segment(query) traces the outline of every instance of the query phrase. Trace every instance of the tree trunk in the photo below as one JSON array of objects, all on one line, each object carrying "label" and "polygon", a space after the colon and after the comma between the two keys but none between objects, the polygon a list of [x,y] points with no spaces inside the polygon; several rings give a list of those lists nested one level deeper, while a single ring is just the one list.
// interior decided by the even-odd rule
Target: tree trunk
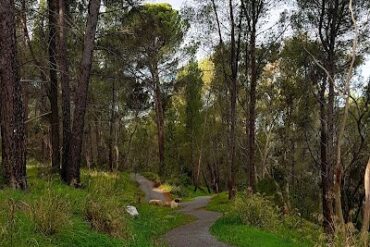
[{"label": "tree trunk", "polygon": [[111,95],[112,99],[111,106],[111,116],[110,121],[109,140],[108,146],[109,148],[109,158],[108,162],[110,171],[112,172],[114,171],[113,152],[113,135],[115,119],[115,103],[116,105],[115,98],[115,82],[116,81],[112,80],[112,86]]},{"label": "tree trunk", "polygon": [[228,194],[229,199],[233,199],[236,194],[235,178],[236,168],[236,136],[235,132],[236,126],[236,112],[237,90],[238,63],[238,53],[237,49],[240,48],[236,46],[235,31],[235,26],[233,6],[233,1],[231,0],[229,2],[229,6],[231,25],[231,50],[230,65],[232,73],[231,77],[230,94],[230,155],[230,160],[229,171],[228,184],[229,196]]},{"label": "tree trunk", "polygon": [[365,172],[364,178],[365,198],[363,206],[363,216],[361,234],[361,238],[363,242],[363,246],[366,247],[368,246],[368,232],[369,228],[370,212],[370,159],[369,159]]},{"label": "tree trunk", "polygon": [[59,130],[59,119],[58,96],[57,63],[56,57],[57,55],[56,51],[57,49],[56,36],[57,32],[56,31],[58,20],[58,4],[57,0],[48,0],[48,6],[49,14],[48,12],[49,26],[48,48],[49,52],[49,70],[50,86],[48,95],[50,103],[51,111],[49,118],[51,129],[51,136],[50,134],[52,149],[52,172],[59,172],[60,166],[60,153]]},{"label": "tree trunk", "polygon": [[66,177],[64,179],[65,182],[71,185],[78,186],[80,183],[80,169],[82,145],[84,130],[85,117],[87,100],[88,89],[92,64],[95,36],[100,6],[100,0],[90,0],[86,29],[84,40],[84,46],[80,67],[76,92],[75,105],[74,118],[71,136],[71,141],[68,159],[69,163],[67,167]]},{"label": "tree trunk", "polygon": [[3,0],[0,5],[0,86],[1,90],[0,94],[1,106],[0,116],[1,124],[2,146],[2,154],[3,176],[6,184],[13,188],[20,189],[27,189],[26,170],[26,152],[25,129],[25,123],[24,108],[22,96],[22,88],[18,72],[18,65],[16,59],[17,55],[16,46],[16,36],[15,13],[14,0]]},{"label": "tree trunk", "polygon": [[90,135],[91,147],[92,165],[95,166],[98,164],[98,145],[97,138],[96,134],[97,134],[95,130],[96,128],[96,123],[94,122],[93,121],[90,125]]},{"label": "tree trunk", "polygon": [[58,0],[59,8],[59,63],[60,77],[62,92],[62,97],[63,125],[62,138],[63,142],[62,157],[62,161],[61,176],[63,180],[66,180],[68,167],[68,155],[70,143],[71,131],[71,110],[70,87],[69,67],[68,62],[68,54],[66,42],[67,36],[66,20],[68,15],[67,11],[68,7],[68,1],[62,0]]},{"label": "tree trunk", "polygon": [[249,159],[248,162],[248,185],[252,191],[256,191],[256,178],[255,155],[255,149],[256,149],[255,145],[256,119],[256,99],[257,79],[257,75],[256,52],[256,30],[254,26],[251,33],[249,46],[250,48],[250,71],[251,73],[249,99],[249,107],[248,136],[248,140],[247,144],[248,154]]},{"label": "tree trunk", "polygon": [[153,64],[152,73],[155,98],[156,119],[157,131],[158,140],[159,162],[159,175],[162,176],[164,175],[165,165],[164,147],[165,143],[164,122],[164,112],[161,93],[159,75],[158,69],[156,64]]},{"label": "tree trunk", "polygon": [[319,102],[320,100],[320,120],[321,126],[320,133],[321,131],[320,138],[320,152],[321,174],[322,200],[323,214],[324,219],[323,223],[324,229],[327,234],[331,234],[334,233],[334,224],[333,209],[332,190],[332,186],[333,182],[330,175],[330,165],[328,162],[327,146],[328,142],[327,125],[327,115],[325,106],[326,102],[325,98],[326,84],[327,86],[325,78],[321,86],[320,97]]}]

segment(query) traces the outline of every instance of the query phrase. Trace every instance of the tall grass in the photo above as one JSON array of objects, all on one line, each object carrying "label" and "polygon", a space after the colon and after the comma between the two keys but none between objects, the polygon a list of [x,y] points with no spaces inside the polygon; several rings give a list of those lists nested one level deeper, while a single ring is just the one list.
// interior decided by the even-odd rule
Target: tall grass
[{"label": "tall grass", "polygon": [[[188,221],[188,218],[168,208],[151,207],[140,203],[142,195],[135,182],[130,179],[129,174],[123,173],[110,173],[82,170],[83,189],[75,189],[62,183],[57,176],[53,176],[43,167],[33,165],[28,169],[29,181],[29,190],[25,192],[8,189],[0,189],[0,247],[111,247],[134,246],[140,247],[145,246],[158,246],[160,235],[176,226]],[[134,219],[125,214],[125,206],[130,204],[138,207],[140,215]]]}]

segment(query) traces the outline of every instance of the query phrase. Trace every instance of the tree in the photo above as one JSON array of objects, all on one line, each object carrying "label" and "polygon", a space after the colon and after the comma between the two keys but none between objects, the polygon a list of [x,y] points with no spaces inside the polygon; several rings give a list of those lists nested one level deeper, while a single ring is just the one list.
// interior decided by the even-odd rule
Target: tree
[{"label": "tree", "polygon": [[1,109],[1,125],[2,147],[2,167],[4,180],[6,184],[13,188],[20,189],[27,189],[26,167],[25,113],[22,95],[22,87],[19,76],[17,59],[16,36],[15,9],[13,0],[6,0],[1,2],[0,7],[0,61]]},{"label": "tree", "polygon": [[[336,94],[335,89],[338,84],[338,79],[343,76],[343,69],[346,65],[348,61],[340,55],[347,53],[350,46],[347,38],[352,30],[352,23],[349,5],[350,1],[338,0],[331,1],[321,0],[313,1],[299,0],[298,5],[304,19],[308,21],[305,28],[308,30],[313,27],[324,52],[322,57],[314,57],[319,69],[324,76],[320,83],[320,91],[318,100],[320,105],[321,136],[320,145],[321,156],[320,154],[321,167],[323,212],[325,233],[332,234],[335,230],[334,216],[336,215],[339,221],[343,222],[342,212],[341,206],[337,206],[342,203],[339,197],[336,204],[336,210],[332,207],[335,203],[334,190],[334,184],[341,183],[343,172],[341,168],[335,170],[335,164],[336,146],[341,144],[336,143],[337,138],[336,131],[336,114],[335,110],[336,98]],[[356,3],[356,11],[361,11],[365,1],[358,0]]]},{"label": "tree", "polygon": [[202,88],[203,84],[202,77],[202,73],[198,66],[197,62],[191,62],[186,68],[183,77],[179,79],[185,84],[185,139],[188,155],[187,154],[189,165],[188,163],[189,167],[192,167],[193,175],[193,183],[196,187],[198,186],[199,174],[198,163],[195,156],[201,156],[200,149],[201,144],[200,141],[202,120],[201,115],[202,105]]},{"label": "tree", "polygon": [[148,86],[154,96],[154,105],[156,116],[159,164],[159,174],[164,176],[165,160],[165,125],[164,102],[166,90],[165,83],[172,82],[171,71],[176,68],[177,60],[175,56],[178,48],[182,41],[188,27],[186,22],[182,19],[178,11],[173,10],[171,6],[167,4],[146,4],[133,9],[128,15],[127,21],[130,35],[126,38],[130,39],[129,43],[135,46],[138,53],[137,57],[138,69],[142,66],[149,72],[149,78],[143,79],[149,82]]},{"label": "tree", "polygon": [[249,89],[248,105],[249,113],[247,120],[247,152],[248,160],[247,164],[248,178],[248,184],[252,191],[256,191],[256,123],[257,115],[256,111],[257,97],[257,85],[260,73],[262,68],[257,64],[258,60],[257,53],[257,37],[259,25],[264,14],[268,11],[269,1],[263,0],[254,0],[250,1],[242,1],[242,7],[247,23],[247,38],[248,36],[246,55],[246,64],[247,68],[245,72],[250,84]]},{"label": "tree", "polygon": [[75,106],[72,130],[71,133],[71,141],[68,156],[68,166],[66,169],[65,177],[61,178],[67,183],[74,186],[79,186],[80,182],[80,168],[81,164],[82,148],[85,119],[89,81],[90,79],[94,46],[96,29],[97,25],[100,6],[100,0],[90,0],[88,10],[88,14],[84,39],[83,50],[79,71],[78,80],[78,85],[76,91]]},{"label": "tree", "polygon": [[49,33],[48,40],[49,62],[49,73],[50,83],[48,95],[50,103],[51,111],[50,116],[50,126],[51,134],[50,134],[52,150],[52,170],[55,172],[59,172],[60,166],[60,160],[59,121],[58,91],[57,63],[57,35],[58,13],[59,9],[57,0],[48,0]]},{"label": "tree", "polygon": [[58,50],[60,79],[62,92],[62,113],[63,119],[62,126],[62,139],[63,143],[62,154],[61,177],[65,179],[67,175],[68,159],[68,155],[70,146],[71,126],[71,108],[70,85],[69,66],[67,46],[67,32],[68,28],[66,23],[68,19],[69,2],[64,0],[58,0],[59,13],[58,17],[58,23],[59,27],[58,31],[59,37],[58,35],[59,52]]},{"label": "tree", "polygon": [[[228,18],[230,22],[230,50],[226,49],[226,45],[223,36],[223,31],[221,28],[221,21],[219,16],[218,7],[215,0],[211,0],[212,8],[215,15],[215,19],[219,41],[219,46],[221,54],[221,66],[225,85],[228,89],[230,99],[228,113],[228,128],[229,160],[228,181],[229,199],[235,198],[236,192],[236,183],[235,179],[236,167],[236,127],[237,117],[236,113],[237,107],[237,96],[238,92],[237,87],[239,72],[239,64],[242,32],[241,25],[243,18],[241,8],[239,11],[234,11],[234,1],[229,0],[228,5]],[[239,12],[239,19],[235,18]],[[231,56],[227,59],[226,59],[227,55]]]}]

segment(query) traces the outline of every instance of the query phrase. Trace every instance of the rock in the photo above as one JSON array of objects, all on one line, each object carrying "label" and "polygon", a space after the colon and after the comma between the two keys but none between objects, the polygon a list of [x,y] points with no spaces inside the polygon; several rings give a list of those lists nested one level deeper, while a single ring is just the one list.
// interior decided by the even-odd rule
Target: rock
[{"label": "rock", "polygon": [[139,216],[139,213],[136,207],[132,206],[131,207],[130,205],[126,207],[126,212],[133,217],[135,217]]},{"label": "rock", "polygon": [[149,204],[162,206],[163,204],[162,200],[151,200],[150,199]]},{"label": "rock", "polygon": [[171,204],[170,205],[171,209],[177,208],[178,207],[178,203],[175,201],[171,201]]}]

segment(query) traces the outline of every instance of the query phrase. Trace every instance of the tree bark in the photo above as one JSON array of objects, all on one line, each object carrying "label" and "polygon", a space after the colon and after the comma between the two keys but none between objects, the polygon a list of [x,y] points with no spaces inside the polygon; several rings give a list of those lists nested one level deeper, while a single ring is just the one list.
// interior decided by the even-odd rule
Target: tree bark
[{"label": "tree bark", "polygon": [[370,160],[369,158],[365,172],[364,178],[365,198],[363,206],[363,218],[361,232],[361,239],[363,243],[363,246],[366,247],[368,246],[368,232],[369,228],[370,212]]},{"label": "tree bark", "polygon": [[230,65],[232,73],[231,75],[230,96],[230,157],[229,174],[228,181],[229,199],[235,198],[236,193],[235,176],[236,170],[236,136],[235,132],[236,126],[236,112],[237,90],[238,64],[239,54],[238,50],[241,46],[237,46],[235,36],[235,24],[233,6],[233,1],[229,0],[229,6],[231,25],[231,50]]},{"label": "tree bark", "polygon": [[25,116],[22,95],[22,88],[19,76],[18,69],[16,43],[15,9],[13,0],[3,0],[0,5],[0,85],[1,90],[0,94],[1,108],[0,114],[2,142],[2,157],[3,175],[5,183],[12,188],[23,189],[27,189],[26,170],[26,152],[25,129]]},{"label": "tree bark", "polygon": [[253,192],[256,188],[256,178],[255,155],[256,146],[255,148],[256,117],[256,101],[257,79],[257,75],[256,52],[256,29],[254,24],[250,36],[249,48],[250,46],[250,74],[251,72],[250,81],[249,102],[248,137],[247,147],[248,151],[248,185]]},{"label": "tree bark", "polygon": [[85,118],[87,99],[88,89],[92,64],[95,37],[100,7],[100,0],[90,0],[89,4],[89,8],[85,34],[82,58],[80,66],[77,87],[76,91],[75,106],[73,124],[71,135],[71,140],[68,159],[69,163],[64,181],[69,184],[75,186],[79,186],[80,182],[80,166],[82,155],[82,143],[83,139]]},{"label": "tree bark", "polygon": [[325,78],[321,85],[320,96],[320,122],[321,126],[320,131],[320,157],[321,171],[322,203],[324,220],[323,223],[324,229],[326,233],[331,234],[334,232],[334,220],[333,211],[332,188],[333,183],[330,171],[330,166],[328,162],[327,146],[328,142],[327,125],[327,118],[325,94],[327,82]]},{"label": "tree bark", "polygon": [[109,151],[109,158],[108,162],[110,171],[112,172],[114,171],[113,156],[114,156],[113,151],[113,136],[115,120],[115,103],[116,105],[115,98],[115,82],[113,78],[112,82],[112,86],[111,95],[112,99],[111,106],[111,116],[110,121],[109,140],[109,145],[108,143]]},{"label": "tree bark", "polygon": [[162,176],[164,175],[165,166],[165,162],[164,147],[165,143],[164,122],[164,112],[162,99],[160,85],[159,74],[158,69],[156,64],[153,64],[151,74],[152,72],[152,77],[154,86],[155,102],[156,117],[157,133],[158,142],[159,162],[159,175]]},{"label": "tree bark", "polygon": [[63,124],[62,133],[63,146],[62,153],[62,157],[61,176],[63,180],[66,180],[67,172],[69,163],[68,162],[68,156],[70,144],[71,128],[71,109],[70,86],[69,67],[67,45],[67,32],[66,21],[68,14],[67,12],[68,8],[68,1],[64,0],[58,0],[59,10],[59,63],[60,77],[62,93],[62,103],[63,119],[62,126]]},{"label": "tree bark", "polygon": [[49,62],[49,70],[50,86],[48,94],[51,110],[51,115],[50,113],[49,118],[51,129],[51,136],[50,134],[52,149],[52,172],[59,172],[60,166],[60,151],[59,128],[59,118],[58,95],[58,90],[57,67],[57,59],[56,61],[57,53],[57,39],[56,34],[57,36],[58,11],[58,0],[48,0],[48,4],[49,34],[48,40]]}]

